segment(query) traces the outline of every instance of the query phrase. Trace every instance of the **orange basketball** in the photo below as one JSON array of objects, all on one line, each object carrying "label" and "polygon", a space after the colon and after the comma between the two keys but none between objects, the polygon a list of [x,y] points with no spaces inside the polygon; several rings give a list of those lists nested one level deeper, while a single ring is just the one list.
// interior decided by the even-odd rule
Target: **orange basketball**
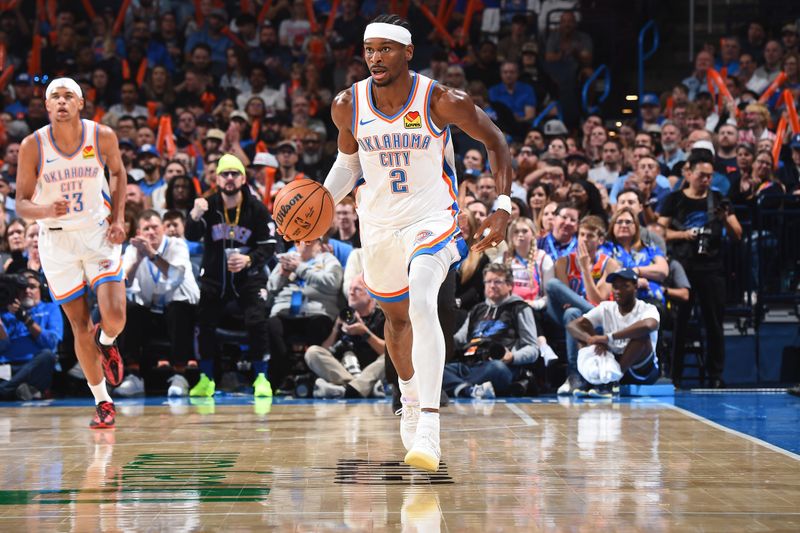
[{"label": "orange basketball", "polygon": [[292,182],[281,189],[276,195],[273,208],[273,218],[282,235],[287,239],[293,241],[307,241],[319,238],[326,234],[332,223],[334,211],[334,205],[332,195],[321,184],[309,179],[300,179]]}]

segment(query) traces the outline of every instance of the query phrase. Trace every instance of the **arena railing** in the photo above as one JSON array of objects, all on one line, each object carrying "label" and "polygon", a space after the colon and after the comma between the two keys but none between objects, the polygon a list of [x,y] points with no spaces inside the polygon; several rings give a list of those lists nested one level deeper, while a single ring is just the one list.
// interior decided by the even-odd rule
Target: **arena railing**
[{"label": "arena railing", "polygon": [[[653,19],[644,24],[639,33],[638,38],[638,98],[640,105],[645,91],[644,86],[644,69],[645,61],[654,55],[659,46],[659,33],[657,25]],[[645,39],[649,31],[652,31],[652,46],[645,52]]]},{"label": "arena railing", "polygon": [[[582,90],[582,108],[586,114],[591,114],[598,113],[600,109],[600,105],[608,98],[611,88],[611,73],[606,64],[600,64],[595,70],[589,78],[584,82]],[[604,90],[597,99],[595,105],[590,106],[589,101],[590,91],[594,83],[602,74],[604,77]]]}]

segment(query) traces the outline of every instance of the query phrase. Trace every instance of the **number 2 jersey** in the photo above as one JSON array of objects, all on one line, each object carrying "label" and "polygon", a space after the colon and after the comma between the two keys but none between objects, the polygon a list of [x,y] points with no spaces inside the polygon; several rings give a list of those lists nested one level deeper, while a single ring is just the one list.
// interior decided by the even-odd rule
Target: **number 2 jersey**
[{"label": "number 2 jersey", "polygon": [[359,145],[358,153],[363,175],[356,185],[355,194],[360,221],[376,227],[402,228],[443,211],[450,211],[454,217],[458,211],[456,180],[453,149],[449,128],[438,130],[430,115],[431,94],[437,82],[412,71],[412,86],[404,107],[394,115],[389,116],[378,110],[373,98],[373,85],[371,77],[352,85],[353,116],[351,130]]},{"label": "number 2 jersey", "polygon": [[99,136],[98,125],[93,121],[81,120],[82,142],[72,154],[61,152],[53,135],[52,125],[45,126],[34,132],[38,147],[37,182],[32,201],[40,205],[46,205],[63,199],[69,202],[68,212],[60,217],[42,219],[37,221],[41,226],[68,230],[95,227],[108,217],[111,211],[111,202],[108,183],[104,174],[105,164],[99,151]]}]

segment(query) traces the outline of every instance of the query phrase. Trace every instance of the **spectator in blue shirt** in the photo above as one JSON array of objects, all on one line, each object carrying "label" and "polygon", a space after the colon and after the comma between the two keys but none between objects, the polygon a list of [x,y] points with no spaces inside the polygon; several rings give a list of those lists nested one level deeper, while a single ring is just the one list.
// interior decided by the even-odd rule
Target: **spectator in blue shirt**
[{"label": "spectator in blue shirt", "polygon": [[10,113],[14,119],[22,118],[27,113],[28,103],[33,95],[33,81],[30,75],[26,72],[21,72],[15,76],[13,85],[15,98],[12,103],[5,107],[4,111]]},{"label": "spectator in blue shirt", "polygon": [[715,61],[715,70],[720,71],[725,68],[727,77],[738,75],[739,70],[739,57],[741,54],[741,47],[738,37],[732,35],[723,37],[720,41],[720,59]]},{"label": "spectator in blue shirt", "polygon": [[501,64],[500,73],[502,82],[489,89],[489,101],[502,103],[514,113],[517,122],[531,122],[535,116],[537,103],[534,89],[530,85],[518,81],[519,75],[519,68],[516,62],[505,61]]},{"label": "spectator in blue shirt", "polygon": [[4,366],[6,371],[10,370],[10,376],[6,373],[0,379],[0,398],[29,400],[41,398],[43,393],[50,387],[56,360],[56,349],[63,336],[63,323],[58,304],[41,302],[41,284],[36,273],[32,271],[26,271],[22,274],[6,278],[8,284],[18,286],[18,296],[0,317],[0,372]]},{"label": "spectator in blue shirt", "polygon": [[211,11],[207,19],[207,23],[206,28],[190,35],[184,47],[184,52],[188,55],[198,43],[206,43],[211,49],[211,60],[214,70],[218,70],[224,72],[226,64],[227,53],[227,49],[234,45],[233,41],[221,32],[227,23],[227,14],[224,9],[216,8]]}]

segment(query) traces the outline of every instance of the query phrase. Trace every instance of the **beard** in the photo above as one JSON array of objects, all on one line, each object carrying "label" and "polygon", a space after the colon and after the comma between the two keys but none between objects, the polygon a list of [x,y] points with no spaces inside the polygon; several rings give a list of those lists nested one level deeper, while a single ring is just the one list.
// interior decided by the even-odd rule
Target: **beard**
[{"label": "beard", "polygon": [[313,153],[305,152],[302,157],[303,163],[307,165],[315,165],[320,161],[321,157],[321,153],[317,152]]},{"label": "beard", "polygon": [[237,186],[239,187],[227,188],[223,188],[221,189],[221,193],[227,196],[231,197],[236,195],[242,190],[242,186]]},{"label": "beard", "polygon": [[155,169],[155,165],[148,163],[142,163],[141,168],[145,173],[146,174],[152,174]]},{"label": "beard", "polygon": [[675,143],[662,143],[662,149],[666,152],[671,152],[677,149],[679,144]]}]

